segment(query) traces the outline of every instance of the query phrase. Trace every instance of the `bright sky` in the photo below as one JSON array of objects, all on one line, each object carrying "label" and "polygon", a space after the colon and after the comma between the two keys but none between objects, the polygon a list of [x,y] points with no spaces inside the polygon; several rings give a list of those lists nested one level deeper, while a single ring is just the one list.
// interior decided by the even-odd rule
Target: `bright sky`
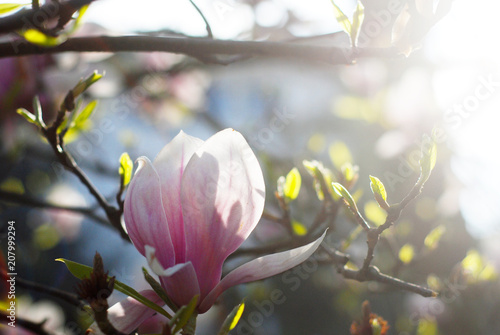
[{"label": "bright sky", "polygon": [[464,110],[464,114],[458,118],[458,113],[454,112],[454,129],[449,131],[453,138],[447,143],[456,153],[452,160],[452,169],[465,187],[460,197],[462,212],[468,224],[469,231],[478,236],[483,237],[500,233],[500,179],[498,175],[500,168],[500,157],[498,149],[500,142],[500,73],[500,45],[498,41],[500,2],[484,0],[474,1],[474,6],[467,0],[455,0],[451,11],[431,32],[426,42],[426,52],[430,59],[436,63],[440,70],[434,78],[434,88],[439,106],[444,111],[456,111],[458,106]]},{"label": "bright sky", "polygon": [[[202,36],[206,35],[204,23],[188,0],[163,1],[159,0],[101,0],[92,4],[87,14],[87,20],[97,21],[112,29],[121,30],[155,30],[167,27],[191,35],[197,35]],[[313,27],[316,31],[325,33],[339,30],[330,2],[326,0],[290,1],[283,0],[279,1],[267,1],[260,4],[257,9],[259,23],[271,25],[283,19],[287,8],[291,9],[300,18],[313,21]],[[250,6],[231,0],[197,0],[195,2],[205,15],[210,24],[215,36],[221,39],[234,38],[248,29],[253,24],[254,16]],[[116,8],[120,8],[117,14],[110,18],[109,13],[116,12]],[[302,34],[308,34],[305,30]]]}]

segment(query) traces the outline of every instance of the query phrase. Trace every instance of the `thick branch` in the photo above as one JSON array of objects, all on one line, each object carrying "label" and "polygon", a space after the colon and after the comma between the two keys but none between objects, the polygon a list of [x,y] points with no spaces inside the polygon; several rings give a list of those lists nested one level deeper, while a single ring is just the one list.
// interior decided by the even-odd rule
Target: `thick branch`
[{"label": "thick branch", "polygon": [[396,50],[391,48],[375,48],[355,49],[336,47],[303,45],[299,44],[276,42],[237,41],[229,40],[215,40],[204,38],[186,38],[139,36],[122,36],[118,37],[106,36],[97,36],[95,37],[83,37],[71,38],[58,46],[50,48],[39,47],[20,39],[5,43],[0,43],[0,57],[7,57],[40,54],[48,54],[68,52],[150,52],[157,51],[184,54],[202,59],[207,56],[228,55],[262,56],[280,58],[291,58],[335,64],[349,64],[358,57],[396,57],[398,54]]}]

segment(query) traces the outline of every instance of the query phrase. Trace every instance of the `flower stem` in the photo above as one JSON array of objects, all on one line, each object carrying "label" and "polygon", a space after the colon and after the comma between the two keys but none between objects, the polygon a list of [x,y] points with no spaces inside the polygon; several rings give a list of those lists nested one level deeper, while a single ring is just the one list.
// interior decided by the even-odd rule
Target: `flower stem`
[{"label": "flower stem", "polygon": [[196,319],[198,314],[196,313],[197,312],[193,313],[188,321],[184,327],[181,332],[181,335],[195,335],[196,323]]}]

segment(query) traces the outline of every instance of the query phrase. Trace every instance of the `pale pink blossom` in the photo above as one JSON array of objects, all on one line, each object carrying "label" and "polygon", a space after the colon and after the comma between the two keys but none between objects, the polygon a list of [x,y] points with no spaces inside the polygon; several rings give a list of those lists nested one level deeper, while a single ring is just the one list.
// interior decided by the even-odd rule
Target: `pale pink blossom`
[{"label": "pale pink blossom", "polygon": [[[324,236],[305,246],[255,259],[235,269],[221,279],[222,267],[225,259],[240,246],[255,228],[262,214],[265,200],[265,184],[258,160],[241,134],[231,129],[225,129],[204,141],[181,132],[165,146],[152,163],[145,157],[138,158],[139,166],[129,186],[125,201],[124,218],[128,233],[134,245],[142,255],[146,257],[152,270],[159,276],[161,284],[173,302],[179,306],[187,304],[195,295],[199,295],[197,313],[204,313],[211,307],[222,292],[235,285],[269,277],[287,270],[306,260],[319,246]],[[142,313],[155,314],[144,306]],[[114,320],[112,312],[110,318]]]}]

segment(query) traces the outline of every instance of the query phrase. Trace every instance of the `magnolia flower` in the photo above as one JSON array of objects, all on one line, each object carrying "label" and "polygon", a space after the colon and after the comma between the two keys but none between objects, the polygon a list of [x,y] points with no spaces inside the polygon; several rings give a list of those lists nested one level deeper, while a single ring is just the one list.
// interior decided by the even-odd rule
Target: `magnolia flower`
[{"label": "magnolia flower", "polygon": [[[140,253],[146,257],[151,268],[159,277],[161,284],[173,302],[179,306],[187,304],[195,295],[199,295],[197,313],[204,313],[211,307],[222,292],[235,285],[269,277],[287,270],[303,262],[319,247],[324,235],[314,242],[299,248],[258,258],[238,267],[221,279],[223,263],[245,240],[256,226],[262,214],[265,200],[265,186],[261,169],[254,154],[241,134],[231,129],[225,129],[204,141],[181,132],[159,153],[153,163],[146,157],[138,158],[139,166],[131,182],[125,199],[124,216],[126,227],[131,240]],[[155,313],[143,306],[141,313]],[[138,324],[120,330],[133,330]],[[114,320],[111,311],[109,319]],[[115,308],[123,310],[123,305]],[[134,306],[134,314],[139,308]]]}]

